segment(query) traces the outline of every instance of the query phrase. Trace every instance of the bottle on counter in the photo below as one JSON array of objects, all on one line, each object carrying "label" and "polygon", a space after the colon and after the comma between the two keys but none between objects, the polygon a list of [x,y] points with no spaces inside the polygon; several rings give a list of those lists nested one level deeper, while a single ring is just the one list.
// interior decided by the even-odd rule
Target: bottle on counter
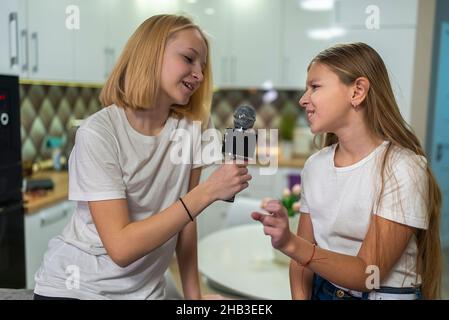
[{"label": "bottle on counter", "polygon": [[60,137],[57,137],[51,136],[47,138],[47,148],[51,149],[52,153],[52,161],[54,170],[59,171],[62,169],[62,148],[64,143],[64,139]]},{"label": "bottle on counter", "polygon": [[312,133],[305,117],[302,113],[297,119],[296,128],[295,126],[293,137],[293,154],[300,156],[309,156],[313,149],[313,142],[314,134]]}]

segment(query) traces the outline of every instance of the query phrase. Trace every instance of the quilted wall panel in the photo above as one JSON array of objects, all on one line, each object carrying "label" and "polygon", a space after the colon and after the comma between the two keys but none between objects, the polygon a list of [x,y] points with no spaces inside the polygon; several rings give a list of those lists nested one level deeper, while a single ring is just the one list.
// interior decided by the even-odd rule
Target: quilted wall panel
[{"label": "quilted wall panel", "polygon": [[[55,136],[65,139],[64,154],[68,157],[73,146],[76,129],[73,125],[73,119],[84,119],[99,110],[101,106],[99,98],[101,87],[88,87],[68,85],[29,84],[23,83],[20,86],[21,120],[22,159],[33,161],[45,160],[51,157],[51,150],[46,146],[48,137]],[[240,104],[251,104],[257,111],[257,116],[255,128],[279,128],[281,116],[286,111],[297,116],[300,112],[298,102],[301,92],[297,91],[283,91],[269,92],[261,90],[220,90],[215,92],[212,107],[212,118],[216,128],[222,130],[233,125],[233,112]]]}]

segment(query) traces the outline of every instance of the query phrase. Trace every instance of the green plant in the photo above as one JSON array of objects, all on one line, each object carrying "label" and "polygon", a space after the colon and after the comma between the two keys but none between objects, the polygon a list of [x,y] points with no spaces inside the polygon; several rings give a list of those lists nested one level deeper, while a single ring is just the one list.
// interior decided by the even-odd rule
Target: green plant
[{"label": "green plant", "polygon": [[[292,188],[291,190],[287,188],[284,189],[283,195],[280,201],[285,208],[287,209],[287,213],[289,217],[293,217],[297,214],[299,214],[300,204],[299,202],[300,198],[301,187],[299,184],[295,184]],[[271,198],[263,198],[260,206],[264,209],[267,203],[271,200],[274,200]]]},{"label": "green plant", "polygon": [[283,205],[287,210],[289,218],[290,217],[292,217],[299,213],[299,205],[301,186],[297,184],[293,186],[291,190],[287,188],[285,190],[284,188],[283,196],[281,200],[281,201]]},{"label": "green plant", "polygon": [[291,141],[293,140],[293,136],[295,125],[296,120],[294,116],[295,115],[283,115],[281,120],[280,127],[280,136],[282,140],[287,141]]},{"label": "green plant", "polygon": [[294,130],[296,125],[296,121],[298,114],[298,110],[297,106],[290,102],[286,102],[281,111],[281,116],[279,126],[279,134],[281,139],[285,141],[292,141],[293,139]]}]

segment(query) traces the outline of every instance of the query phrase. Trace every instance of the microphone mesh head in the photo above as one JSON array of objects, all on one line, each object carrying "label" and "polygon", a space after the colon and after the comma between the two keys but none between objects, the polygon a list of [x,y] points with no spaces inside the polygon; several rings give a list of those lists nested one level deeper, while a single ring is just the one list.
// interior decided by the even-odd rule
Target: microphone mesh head
[{"label": "microphone mesh head", "polygon": [[241,105],[235,110],[234,115],[234,127],[237,128],[241,128],[244,130],[246,130],[253,127],[254,123],[256,119],[256,112],[254,108],[252,106],[248,105]]}]

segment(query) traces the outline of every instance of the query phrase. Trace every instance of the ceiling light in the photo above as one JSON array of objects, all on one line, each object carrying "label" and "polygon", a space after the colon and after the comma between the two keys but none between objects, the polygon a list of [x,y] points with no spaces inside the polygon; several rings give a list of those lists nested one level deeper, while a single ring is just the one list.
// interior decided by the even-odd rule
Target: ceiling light
[{"label": "ceiling light", "polygon": [[321,40],[326,40],[338,37],[340,37],[346,34],[346,30],[342,28],[337,27],[333,27],[331,28],[323,29],[319,29],[309,30],[307,33],[308,37],[312,39]]},{"label": "ceiling light", "polygon": [[334,6],[334,0],[299,0],[299,3],[300,7],[304,10],[317,11],[332,10]]}]

